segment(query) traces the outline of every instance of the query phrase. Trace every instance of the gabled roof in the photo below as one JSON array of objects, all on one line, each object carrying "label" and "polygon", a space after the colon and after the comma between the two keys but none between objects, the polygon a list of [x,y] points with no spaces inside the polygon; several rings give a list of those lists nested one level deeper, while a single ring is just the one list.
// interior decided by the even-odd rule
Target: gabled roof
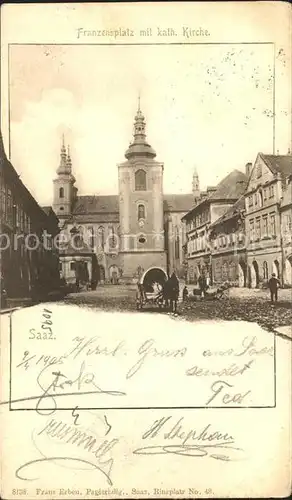
[{"label": "gabled roof", "polygon": [[193,205],[194,203],[194,198],[193,194],[189,193],[191,194],[168,194],[164,195],[164,201],[163,205],[164,211],[169,212],[188,212]]},{"label": "gabled roof", "polygon": [[241,195],[239,199],[230,207],[227,210],[220,218],[213,222],[210,226],[210,228],[213,228],[218,225],[226,221],[231,219],[236,216],[239,216],[242,211],[244,210],[245,206],[245,199],[244,195]]},{"label": "gabled roof", "polygon": [[[119,200],[118,195],[101,195],[91,196],[87,195],[85,196],[78,196],[73,211],[73,216],[76,215],[80,219],[82,215],[86,216],[88,215],[99,214],[104,221],[112,221],[117,218],[115,214],[119,214]],[[167,212],[187,212],[194,203],[193,194],[168,194],[164,196],[163,208]]]},{"label": "gabled roof", "polygon": [[258,153],[261,158],[275,175],[276,174],[278,173],[286,177],[292,174],[292,155],[267,155],[262,153]]},{"label": "gabled roof", "polygon": [[248,179],[245,173],[241,172],[237,170],[234,170],[224,178],[217,186],[215,191],[210,192],[210,194],[201,201],[186,214],[182,219],[188,219],[197,211],[198,207],[200,207],[204,204],[209,203],[223,201],[235,202],[244,192],[246,188]]},{"label": "gabled roof", "polygon": [[73,210],[73,215],[82,214],[90,214],[101,213],[105,214],[112,213],[119,213],[118,195],[93,195],[89,196],[78,196]]},{"label": "gabled roof", "polygon": [[248,180],[246,174],[237,170],[234,170],[229,174],[217,185],[217,189],[210,195],[209,200],[230,200],[234,199],[235,201],[238,197],[242,195],[245,190]]}]

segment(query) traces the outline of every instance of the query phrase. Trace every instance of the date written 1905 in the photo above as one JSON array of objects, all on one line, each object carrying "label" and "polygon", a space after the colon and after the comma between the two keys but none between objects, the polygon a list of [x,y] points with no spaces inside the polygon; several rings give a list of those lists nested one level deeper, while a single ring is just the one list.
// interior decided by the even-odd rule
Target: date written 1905
[{"label": "date written 1905", "polygon": [[52,330],[53,325],[52,316],[52,311],[48,310],[49,309],[44,308],[42,313],[41,320],[41,331],[37,331],[33,328],[29,330],[29,335],[28,339],[31,340],[55,340],[56,338],[53,333],[53,328]]}]

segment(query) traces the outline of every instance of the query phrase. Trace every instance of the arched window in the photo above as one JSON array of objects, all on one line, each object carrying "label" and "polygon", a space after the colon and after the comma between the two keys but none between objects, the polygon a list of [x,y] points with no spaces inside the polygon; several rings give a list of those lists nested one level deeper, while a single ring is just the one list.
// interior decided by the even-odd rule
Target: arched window
[{"label": "arched window", "polygon": [[114,228],[112,225],[109,229],[109,248],[112,249],[116,249],[117,245],[117,239],[115,233]]},{"label": "arched window", "polygon": [[103,247],[104,249],[105,241],[105,231],[103,226],[100,226],[98,229],[99,242],[102,249]]},{"label": "arched window", "polygon": [[65,188],[61,187],[59,189],[59,198],[64,198],[64,189]]},{"label": "arched window", "polygon": [[89,244],[92,249],[95,247],[95,239],[94,228],[92,227],[88,227],[89,235]]},{"label": "arched window", "polygon": [[145,216],[145,206],[143,204],[139,204],[138,207],[138,220],[143,219],[147,218]]},{"label": "arched window", "polygon": [[140,169],[135,172],[135,190],[138,191],[145,191],[146,189],[146,173],[144,170]]},{"label": "arched window", "polygon": [[73,235],[71,239],[71,244],[74,249],[78,249],[82,247],[83,243],[83,240],[82,235],[78,232],[74,234]]}]

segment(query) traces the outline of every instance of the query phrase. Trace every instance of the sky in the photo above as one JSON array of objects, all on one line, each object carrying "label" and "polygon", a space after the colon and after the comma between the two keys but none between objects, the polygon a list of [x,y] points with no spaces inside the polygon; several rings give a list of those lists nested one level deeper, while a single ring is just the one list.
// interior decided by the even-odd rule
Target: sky
[{"label": "sky", "polygon": [[[124,154],[132,138],[134,114],[141,94],[141,107],[146,119],[147,140],[157,152],[157,160],[164,163],[164,193],[190,193],[194,168],[198,171],[202,189],[216,184],[233,169],[244,170],[246,162],[254,162],[258,152],[273,153],[273,47],[267,44],[207,45],[154,46],[68,45],[15,45],[10,48],[10,100],[11,160],[22,179],[40,204],[52,204],[53,181],[59,164],[62,133],[71,151],[73,169],[79,194],[118,194],[117,164],[125,161]],[[286,137],[278,137],[275,145],[285,155],[289,145]],[[288,111],[283,106],[277,110],[283,120],[287,120]]]}]

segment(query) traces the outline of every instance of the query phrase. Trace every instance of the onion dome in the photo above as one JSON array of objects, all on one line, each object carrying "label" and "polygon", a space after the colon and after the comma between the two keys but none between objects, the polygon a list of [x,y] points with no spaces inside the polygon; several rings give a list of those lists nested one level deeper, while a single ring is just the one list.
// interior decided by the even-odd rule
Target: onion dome
[{"label": "onion dome", "polygon": [[140,101],[138,108],[134,121],[134,131],[133,135],[134,139],[125,153],[125,157],[130,160],[136,157],[142,157],[155,158],[157,153],[154,150],[146,140],[146,125],[145,118],[140,108]]}]

